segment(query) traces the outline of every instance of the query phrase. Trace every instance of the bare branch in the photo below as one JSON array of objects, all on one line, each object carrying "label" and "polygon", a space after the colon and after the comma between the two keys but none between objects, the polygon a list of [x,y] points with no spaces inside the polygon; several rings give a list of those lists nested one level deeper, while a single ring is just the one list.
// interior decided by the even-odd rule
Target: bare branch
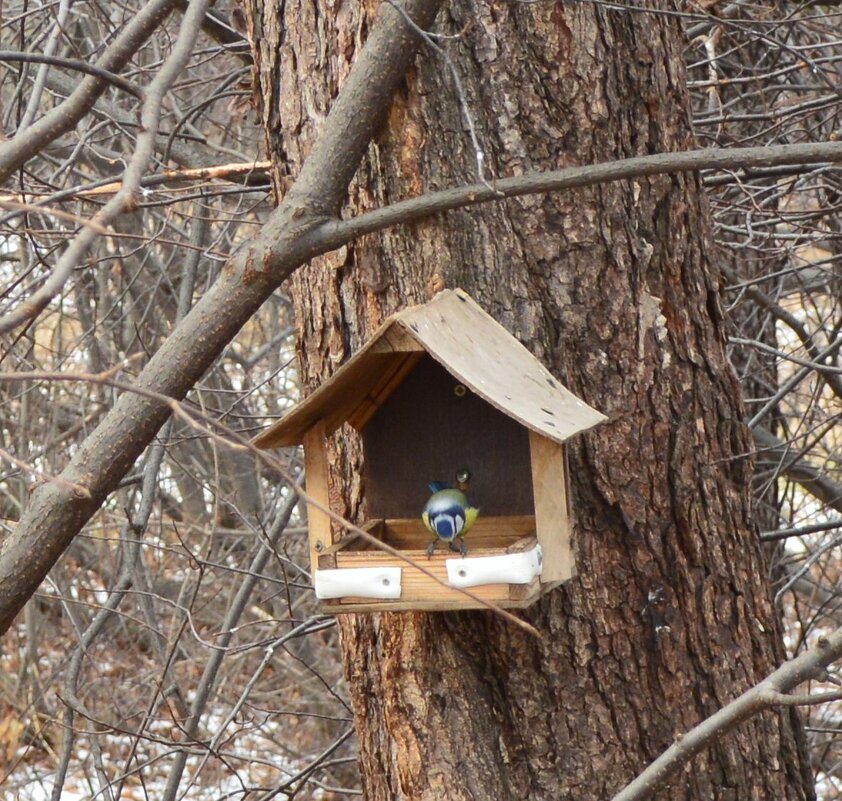
[{"label": "bare branch", "polygon": [[[842,629],[837,629],[832,635],[820,638],[816,647],[787,662],[763,681],[743,694],[680,738],[633,781],[614,797],[612,801],[636,801],[650,798],[653,793],[664,786],[668,778],[693,757],[725,733],[741,723],[765,710],[781,705],[812,703],[804,698],[787,694],[804,682],[819,675],[821,671],[842,656]],[[840,693],[822,694],[816,703],[839,699]]]},{"label": "bare branch", "polygon": [[793,454],[790,446],[766,430],[758,426],[752,432],[756,443],[765,459],[776,463],[781,471],[791,480],[799,484],[808,492],[842,514],[842,487],[830,479],[818,468],[799,456],[798,452]]},{"label": "bare branch", "polygon": [[38,315],[61,289],[98,235],[98,230],[107,226],[121,213],[134,209],[137,205],[136,194],[153,153],[164,96],[187,62],[210,0],[191,0],[177,39],[168,58],[146,92],[141,114],[141,131],[135,151],[125,171],[120,191],[92,218],[91,225],[86,226],[71,242],[59,259],[49,279],[24,303],[0,319],[0,333],[6,332]]},{"label": "bare branch", "polygon": [[79,60],[39,54],[9,51],[0,51],[0,61],[15,62],[38,63],[63,67],[67,69],[92,75],[134,96],[139,100],[143,100],[143,92],[131,82],[108,70]]},{"label": "bare branch", "polygon": [[[247,163],[234,163],[176,170],[166,170],[157,174],[144,176],[140,183],[141,188],[150,188],[163,185],[197,182],[205,182],[213,180],[236,181],[244,179],[258,178],[267,179],[272,164],[267,161],[256,161]],[[120,190],[122,181],[108,181],[88,188],[77,187],[61,192],[61,200],[96,197],[114,194]],[[0,195],[0,203],[9,204],[22,201],[22,195]],[[38,204],[27,204],[26,210],[39,208]],[[33,193],[28,193],[29,198],[33,197]]]},{"label": "bare branch", "polygon": [[[75,127],[109,85],[104,79],[91,76],[82,81],[72,95],[25,130],[25,134],[0,143],[0,184],[48,144]],[[113,73],[125,66],[131,58],[167,16],[175,5],[176,0],[152,0],[131,19],[96,63],[97,67]]]},{"label": "bare branch", "polygon": [[[228,607],[222,627],[222,633],[205,666],[191,706],[189,715],[184,725],[185,740],[190,743],[195,737],[203,714],[215,684],[226,646],[230,643],[235,628],[257,583],[257,579],[267,562],[277,541],[285,529],[298,502],[298,495],[292,493],[284,508],[274,521],[268,537],[268,542],[261,547],[255,556],[249,568],[249,574]],[[188,754],[187,750],[179,750],[169,775],[167,785],[162,795],[163,801],[172,801],[176,796]],[[301,627],[289,631],[286,638],[297,636]],[[314,621],[307,620],[302,627],[310,627]]]},{"label": "bare branch", "polygon": [[326,247],[338,247],[354,238],[400,224],[418,221],[440,212],[523,195],[536,194],[654,175],[795,164],[802,165],[842,161],[842,141],[796,145],[724,149],[714,148],[631,158],[605,163],[538,173],[534,172],[498,180],[493,188],[480,183],[439,191],[396,203],[351,219],[326,223],[320,232]]},{"label": "bare branch", "polygon": [[767,532],[761,532],[760,536],[760,540],[766,542],[772,542],[787,539],[791,537],[799,537],[811,534],[842,529],[842,518],[841,518],[822,523],[818,523],[810,525],[799,526]]}]

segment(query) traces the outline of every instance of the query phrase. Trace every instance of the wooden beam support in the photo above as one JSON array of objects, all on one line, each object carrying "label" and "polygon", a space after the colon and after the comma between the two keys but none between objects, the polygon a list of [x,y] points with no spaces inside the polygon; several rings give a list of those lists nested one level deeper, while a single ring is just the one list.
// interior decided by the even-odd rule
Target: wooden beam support
[{"label": "wooden beam support", "polygon": [[[329,492],[329,474],[327,458],[325,425],[324,420],[320,420],[304,434],[303,442],[305,459],[306,489],[307,495],[326,509],[330,507]],[[307,507],[311,574],[318,567],[318,555],[332,545],[331,519],[327,513],[309,503]]]},{"label": "wooden beam support", "polygon": [[568,580],[576,573],[571,538],[571,523],[568,512],[566,470],[564,446],[534,432],[529,432],[537,538],[543,550],[543,570],[541,578],[542,583]]}]

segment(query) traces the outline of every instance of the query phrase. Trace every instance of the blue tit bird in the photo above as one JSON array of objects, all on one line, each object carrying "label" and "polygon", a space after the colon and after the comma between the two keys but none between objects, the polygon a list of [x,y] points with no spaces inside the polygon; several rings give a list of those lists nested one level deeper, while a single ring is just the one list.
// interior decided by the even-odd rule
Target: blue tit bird
[{"label": "blue tit bird", "polygon": [[[434,553],[439,539],[448,543],[450,550],[459,551],[464,557],[467,553],[464,536],[476,522],[480,509],[471,506],[465,493],[470,479],[470,471],[461,468],[456,475],[456,489],[444,482],[432,482],[429,486],[432,493],[424,508],[421,516],[424,524],[429,531],[436,536],[427,549],[428,559]],[[454,544],[458,537],[459,545]]]}]

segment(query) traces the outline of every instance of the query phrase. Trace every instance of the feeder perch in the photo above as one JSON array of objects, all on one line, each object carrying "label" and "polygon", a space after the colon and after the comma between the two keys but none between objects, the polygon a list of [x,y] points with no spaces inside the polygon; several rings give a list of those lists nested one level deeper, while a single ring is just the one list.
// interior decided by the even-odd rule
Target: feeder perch
[{"label": "feeder perch", "polygon": [[[461,290],[447,290],[424,305],[408,308],[387,319],[371,340],[316,391],[254,441],[262,449],[304,444],[307,493],[324,508],[331,508],[325,438],[346,422],[362,434],[366,517],[359,527],[438,577],[437,581],[399,556],[381,550],[360,535],[341,536],[327,514],[313,506],[308,507],[309,544],[314,586],[326,612],[481,608],[476,598],[505,607],[524,607],[575,574],[565,441],[606,419],[570,392],[522,345]],[[472,475],[468,496],[480,510],[479,519],[465,537],[469,553],[464,558],[441,545],[429,560],[425,551],[432,538],[419,518],[432,481],[451,481],[459,467],[467,467]]]}]

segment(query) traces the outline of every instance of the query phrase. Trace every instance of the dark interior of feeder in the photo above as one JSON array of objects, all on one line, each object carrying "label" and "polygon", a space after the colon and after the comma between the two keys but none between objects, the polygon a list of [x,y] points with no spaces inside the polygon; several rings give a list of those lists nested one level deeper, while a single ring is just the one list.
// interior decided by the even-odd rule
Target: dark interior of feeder
[{"label": "dark interior of feeder", "polygon": [[431,357],[425,356],[381,406],[362,431],[365,456],[366,518],[418,518],[431,491],[427,485],[432,481],[455,483],[455,472],[464,466],[472,474],[467,498],[480,508],[480,518],[534,514],[528,430],[466,388]]}]

